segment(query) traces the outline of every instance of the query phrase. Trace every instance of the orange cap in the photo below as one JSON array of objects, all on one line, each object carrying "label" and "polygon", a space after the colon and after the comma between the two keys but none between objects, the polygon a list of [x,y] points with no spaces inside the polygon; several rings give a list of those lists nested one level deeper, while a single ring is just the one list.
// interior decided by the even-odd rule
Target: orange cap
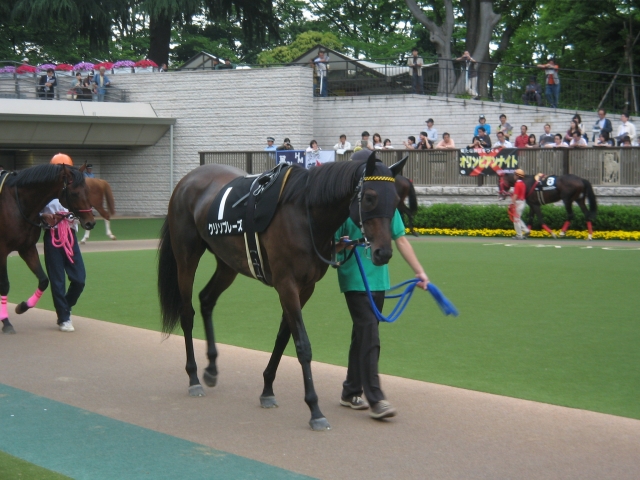
[{"label": "orange cap", "polygon": [[54,155],[49,163],[54,164],[63,164],[71,166],[73,166],[73,162],[70,156],[67,155],[62,153],[57,153],[59,154]]}]

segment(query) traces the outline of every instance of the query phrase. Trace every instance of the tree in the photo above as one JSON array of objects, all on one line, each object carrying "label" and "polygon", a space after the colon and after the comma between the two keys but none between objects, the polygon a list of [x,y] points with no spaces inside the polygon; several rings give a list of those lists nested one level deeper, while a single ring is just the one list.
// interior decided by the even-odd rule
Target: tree
[{"label": "tree", "polygon": [[335,50],[341,50],[343,45],[334,34],[310,31],[302,33],[289,45],[277,47],[271,50],[262,52],[258,57],[259,64],[285,64],[290,62],[297,58],[315,46],[319,44]]}]

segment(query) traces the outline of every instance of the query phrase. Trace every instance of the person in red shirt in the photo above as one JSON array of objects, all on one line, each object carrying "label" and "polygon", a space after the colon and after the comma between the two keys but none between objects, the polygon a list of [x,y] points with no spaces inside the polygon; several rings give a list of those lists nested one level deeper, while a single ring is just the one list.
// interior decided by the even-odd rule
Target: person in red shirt
[{"label": "person in red shirt", "polygon": [[515,138],[515,147],[518,148],[526,148],[528,144],[529,138],[529,137],[527,133],[528,128],[526,125],[522,125],[521,128],[521,134]]},{"label": "person in red shirt", "polygon": [[516,234],[513,238],[515,239],[522,240],[526,237],[522,235],[528,235],[530,232],[525,223],[522,221],[521,216],[526,204],[526,187],[523,180],[525,175],[523,170],[517,169],[514,173],[516,178],[516,182],[514,187],[514,191],[512,197],[512,202],[515,206],[515,211],[513,217],[513,221]]}]

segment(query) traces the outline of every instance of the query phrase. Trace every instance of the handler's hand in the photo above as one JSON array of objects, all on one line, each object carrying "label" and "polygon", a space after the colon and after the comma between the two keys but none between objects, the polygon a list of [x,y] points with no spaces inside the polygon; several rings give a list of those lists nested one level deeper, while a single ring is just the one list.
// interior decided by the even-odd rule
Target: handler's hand
[{"label": "handler's hand", "polygon": [[55,214],[46,213],[41,215],[42,220],[48,224],[48,225],[53,227],[54,226],[59,222],[59,217]]},{"label": "handler's hand", "polygon": [[345,244],[351,240],[348,236],[343,236],[345,237],[341,237],[339,241],[336,245],[336,252],[339,252],[345,249],[350,250],[354,248],[354,246],[352,245],[347,245]]},{"label": "handler's hand", "polygon": [[416,274],[415,277],[421,281],[417,283],[417,286],[425,290],[427,289],[427,286],[429,282],[429,280],[426,274],[427,273],[422,272],[424,273]]}]

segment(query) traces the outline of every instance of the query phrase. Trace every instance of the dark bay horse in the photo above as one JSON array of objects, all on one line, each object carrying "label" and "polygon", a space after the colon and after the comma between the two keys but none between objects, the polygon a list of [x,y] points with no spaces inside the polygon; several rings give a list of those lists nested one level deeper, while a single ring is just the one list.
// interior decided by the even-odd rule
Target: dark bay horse
[{"label": "dark bay horse", "polygon": [[[530,209],[528,226],[530,230],[535,213],[543,229],[556,238],[555,234],[544,222],[541,210],[541,205],[563,201],[567,213],[567,218],[560,232],[561,237],[565,235],[574,217],[571,203],[576,202],[583,213],[588,227],[588,239],[592,240],[592,222],[597,216],[597,201],[592,186],[589,181],[575,175],[568,174],[559,176],[548,176],[538,180],[532,175],[525,175],[524,180],[526,191],[526,202]],[[505,174],[501,176],[499,185],[500,195],[504,198],[509,190],[515,185],[515,174]],[[536,190],[537,185],[542,187],[541,191]],[[585,199],[589,204],[589,210],[586,206]]]},{"label": "dark bay horse", "polygon": [[[106,235],[112,240],[116,240],[116,236],[112,234],[110,227],[110,217],[115,214],[115,204],[111,186],[106,180],[95,178],[86,178],[85,180],[89,190],[89,200],[91,204],[105,221]],[[80,243],[85,244],[90,235],[90,230],[86,230]],[[103,207],[106,200],[106,209]]]},{"label": "dark bay horse", "polygon": [[46,164],[32,167],[17,173],[7,173],[0,180],[0,246],[0,295],[3,303],[0,307],[0,319],[3,324],[2,333],[16,333],[9,320],[6,310],[6,298],[9,292],[10,285],[7,273],[7,258],[10,252],[17,251],[29,268],[38,278],[38,290],[28,301],[19,303],[15,310],[19,315],[34,306],[42,292],[48,287],[49,281],[41,265],[36,247],[41,231],[42,225],[39,214],[50,201],[56,198],[79,219],[83,228],[91,229],[95,224],[88,198],[88,193],[82,169],[61,165]]},{"label": "dark bay horse", "polygon": [[[300,311],[312,295],[316,283],[324,276],[328,267],[327,258],[331,256],[333,237],[339,226],[350,217],[358,224],[364,219],[361,230],[370,243],[372,260],[377,265],[387,264],[392,254],[390,220],[397,206],[398,198],[392,182],[396,173],[376,160],[373,153],[366,161],[329,163],[307,170],[294,165],[281,193],[273,219],[264,233],[259,234],[265,277],[278,293],[282,309],[282,316],[272,356],[263,374],[264,386],[260,399],[262,408],[277,407],[273,386],[278,365],[289,338],[293,336],[298,359],[302,368],[306,402],[311,412],[310,424],[313,430],[324,430],[331,427],[319,408],[311,371],[311,348]],[[167,218],[162,230],[158,266],[158,288],[163,320],[163,331],[170,333],[180,321],[184,333],[187,357],[186,370],[189,377],[189,395],[202,396],[204,391],[198,378],[192,338],[194,311],[191,300],[194,278],[199,261],[206,249],[212,252],[217,261],[216,271],[199,295],[208,346],[207,353],[209,364],[202,375],[205,382],[210,388],[217,384],[216,350],[212,316],[213,309],[220,295],[232,284],[238,273],[252,277],[244,237],[240,235],[209,236],[207,214],[217,193],[233,179],[247,174],[239,169],[221,165],[204,165],[190,172],[177,185],[170,200]]]}]

